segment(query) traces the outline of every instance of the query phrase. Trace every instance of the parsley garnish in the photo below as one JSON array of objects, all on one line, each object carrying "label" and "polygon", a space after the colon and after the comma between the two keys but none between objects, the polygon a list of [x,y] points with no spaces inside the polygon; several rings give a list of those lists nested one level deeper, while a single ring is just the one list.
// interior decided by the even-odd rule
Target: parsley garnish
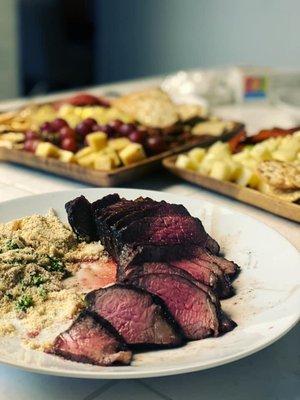
[{"label": "parsley garnish", "polygon": [[33,300],[31,296],[27,295],[23,295],[17,300],[16,304],[16,308],[19,312],[20,311],[26,312],[29,307],[33,306]]},{"label": "parsley garnish", "polygon": [[52,257],[48,255],[49,263],[46,268],[48,271],[57,272],[65,272],[65,267],[64,263],[60,260],[54,257]]},{"label": "parsley garnish", "polygon": [[47,290],[43,287],[41,287],[38,289],[38,293],[40,297],[44,300],[47,298],[47,294],[48,294]]}]

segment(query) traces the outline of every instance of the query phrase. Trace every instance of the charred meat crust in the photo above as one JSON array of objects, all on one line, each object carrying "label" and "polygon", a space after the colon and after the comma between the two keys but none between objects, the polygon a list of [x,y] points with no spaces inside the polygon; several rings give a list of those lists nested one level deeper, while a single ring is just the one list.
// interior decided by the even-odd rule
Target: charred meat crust
[{"label": "charred meat crust", "polygon": [[[174,320],[167,307],[163,300],[154,294],[149,292],[143,288],[129,282],[127,283],[118,283],[108,287],[96,290],[91,292],[86,295],[85,300],[87,304],[89,310],[99,315],[93,308],[93,304],[97,295],[97,292],[101,291],[105,292],[110,290],[113,288],[121,288],[128,289],[141,294],[146,295],[150,297],[154,304],[158,306],[159,314],[166,322],[170,326],[174,333],[177,337],[177,341],[173,343],[167,344],[143,343],[134,343],[136,344],[127,343],[127,346],[135,350],[147,350],[163,348],[173,348],[181,346],[186,343],[185,337],[181,328],[178,323]],[[118,331],[118,335],[122,337],[123,342],[126,342],[122,336]],[[117,330],[114,328],[115,332]]]},{"label": "charred meat crust", "polygon": [[94,219],[92,214],[91,205],[89,201],[83,196],[80,196],[64,204],[67,214],[69,223],[75,233],[80,239],[88,241],[94,240],[96,236],[96,228]]}]

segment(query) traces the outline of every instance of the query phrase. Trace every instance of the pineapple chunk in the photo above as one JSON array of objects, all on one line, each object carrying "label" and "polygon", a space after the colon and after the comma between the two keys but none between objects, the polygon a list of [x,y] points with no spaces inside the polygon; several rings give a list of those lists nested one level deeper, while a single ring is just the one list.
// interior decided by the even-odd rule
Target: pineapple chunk
[{"label": "pineapple chunk", "polygon": [[67,163],[71,163],[75,161],[74,153],[70,151],[60,149],[58,157],[60,161]]},{"label": "pineapple chunk", "polygon": [[200,164],[200,163],[203,159],[206,153],[206,150],[203,148],[195,148],[191,150],[188,153],[189,158],[195,162],[195,163]]},{"label": "pineapple chunk", "polygon": [[191,158],[184,154],[182,154],[178,156],[175,164],[177,168],[179,168],[191,170],[196,170],[197,168],[197,163],[191,159]]},{"label": "pineapple chunk", "polygon": [[108,142],[108,146],[114,150],[119,152],[120,151],[125,148],[125,147],[131,143],[129,139],[124,137],[119,137],[121,138],[111,139]]},{"label": "pineapple chunk", "polygon": [[86,136],[86,140],[89,146],[96,151],[98,150],[102,150],[103,148],[107,146],[107,137],[106,133],[102,132],[93,132],[95,133],[91,133]]},{"label": "pineapple chunk", "polygon": [[124,165],[129,165],[144,159],[146,158],[146,156],[143,148],[141,144],[136,143],[132,143],[130,144],[120,151],[119,155]]},{"label": "pineapple chunk", "polygon": [[217,159],[212,166],[209,176],[215,179],[221,180],[224,181],[228,181],[231,177],[231,169],[229,164],[223,161],[218,161]]},{"label": "pineapple chunk", "polygon": [[94,152],[94,151],[91,147],[87,146],[88,147],[85,147],[78,151],[75,155],[75,159],[78,160],[81,158],[86,156]]},{"label": "pineapple chunk", "polygon": [[59,156],[59,148],[51,143],[49,142],[43,142],[39,143],[36,149],[35,153],[37,156],[46,157],[53,157],[55,158]]},{"label": "pineapple chunk", "polygon": [[100,154],[102,155],[98,155],[94,162],[94,168],[98,170],[112,170],[114,167],[113,163],[113,159],[107,154]]}]

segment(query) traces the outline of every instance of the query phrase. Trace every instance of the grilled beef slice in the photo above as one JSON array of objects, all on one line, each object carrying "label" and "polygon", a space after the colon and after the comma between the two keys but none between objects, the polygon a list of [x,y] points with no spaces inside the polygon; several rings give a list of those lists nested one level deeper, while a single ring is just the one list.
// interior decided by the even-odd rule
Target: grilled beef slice
[{"label": "grilled beef slice", "polygon": [[52,347],[48,352],[52,354],[58,355],[70,360],[80,362],[106,366],[114,364],[130,364],[132,358],[132,354],[122,339],[108,321],[89,311],[82,311],[69,329],[62,333],[56,338]]},{"label": "grilled beef slice", "polygon": [[174,215],[167,215],[165,216],[146,217],[133,222],[123,229],[115,233],[118,238],[118,241],[120,245],[127,243],[158,245],[181,245],[187,242],[202,245],[206,240],[206,233],[199,219],[188,216]]},{"label": "grilled beef slice", "polygon": [[86,297],[89,309],[110,322],[128,345],[140,348],[151,347],[173,347],[182,344],[183,338],[179,327],[174,320],[161,300],[157,297],[142,289],[133,286],[116,284],[112,286],[89,293]]},{"label": "grilled beef slice", "polygon": [[144,275],[153,274],[164,274],[179,275],[193,283],[208,295],[211,301],[215,306],[219,322],[219,326],[220,334],[222,334],[230,331],[236,327],[236,323],[229,318],[226,314],[221,308],[221,305],[218,297],[209,287],[198,281],[194,280],[192,276],[187,272],[181,269],[166,263],[145,263],[141,266],[132,266],[128,272],[127,281],[133,281],[137,282],[138,278]]},{"label": "grilled beef slice", "polygon": [[208,286],[221,298],[226,298],[230,297],[233,293],[233,289],[229,280],[223,272],[215,265],[211,264],[207,261],[195,262],[194,258],[191,260],[183,259],[185,260],[170,261],[171,264],[188,272],[196,280],[203,283]]},{"label": "grilled beef slice", "polygon": [[195,259],[198,259],[207,261],[218,266],[226,275],[232,279],[234,279],[238,273],[240,269],[239,266],[232,261],[230,261],[223,257],[212,254],[204,248],[200,248],[195,246],[192,250],[190,254],[192,253]]},{"label": "grilled beef slice", "polygon": [[69,223],[76,235],[81,239],[88,241],[94,240],[96,235],[96,228],[94,219],[92,213],[91,204],[84,196],[80,196],[64,204],[67,214]]},{"label": "grilled beef slice", "polygon": [[211,335],[216,336],[221,332],[216,305],[212,303],[207,293],[203,291],[193,283],[179,275],[161,274],[149,274],[137,277],[136,284],[144,288],[150,292],[157,295],[164,301],[174,318],[181,327],[187,339],[194,340],[202,339]]},{"label": "grilled beef slice", "polygon": [[126,272],[126,276],[125,281],[126,282],[134,281],[140,276],[151,274],[159,274],[159,273],[175,275],[179,275],[194,283],[197,286],[208,294],[214,304],[220,304],[217,296],[212,289],[208,286],[194,279],[192,275],[191,275],[186,271],[180,268],[178,268],[173,265],[167,263],[157,262],[151,263],[145,263],[139,266],[135,265],[130,266]]}]

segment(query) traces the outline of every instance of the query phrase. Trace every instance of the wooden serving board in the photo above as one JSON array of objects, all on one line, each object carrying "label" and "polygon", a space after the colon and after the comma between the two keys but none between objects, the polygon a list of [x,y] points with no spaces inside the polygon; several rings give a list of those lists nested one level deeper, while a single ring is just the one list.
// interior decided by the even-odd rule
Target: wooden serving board
[{"label": "wooden serving board", "polygon": [[175,154],[179,152],[186,151],[195,146],[208,146],[218,140],[227,140],[238,132],[243,125],[238,123],[234,131],[233,131],[218,137],[206,135],[195,137],[195,141],[190,142],[186,144],[172,149],[162,153],[148,158],[130,166],[125,166],[109,171],[103,171],[86,168],[76,164],[70,163],[65,163],[53,158],[48,158],[40,157],[28,152],[22,150],[8,149],[0,146],[0,161],[5,161],[15,163],[69,178],[97,186],[106,187],[115,186],[138,179],[146,174],[154,171],[161,166],[161,162],[164,158]]},{"label": "wooden serving board", "polygon": [[196,172],[175,167],[175,163],[177,156],[172,156],[163,160],[163,166],[174,174],[182,178],[187,181],[230,197],[240,201],[257,207],[268,211],[272,213],[300,223],[300,205],[289,203],[272,196],[264,194],[256,190],[249,188],[230,182],[226,182],[202,175]]}]

